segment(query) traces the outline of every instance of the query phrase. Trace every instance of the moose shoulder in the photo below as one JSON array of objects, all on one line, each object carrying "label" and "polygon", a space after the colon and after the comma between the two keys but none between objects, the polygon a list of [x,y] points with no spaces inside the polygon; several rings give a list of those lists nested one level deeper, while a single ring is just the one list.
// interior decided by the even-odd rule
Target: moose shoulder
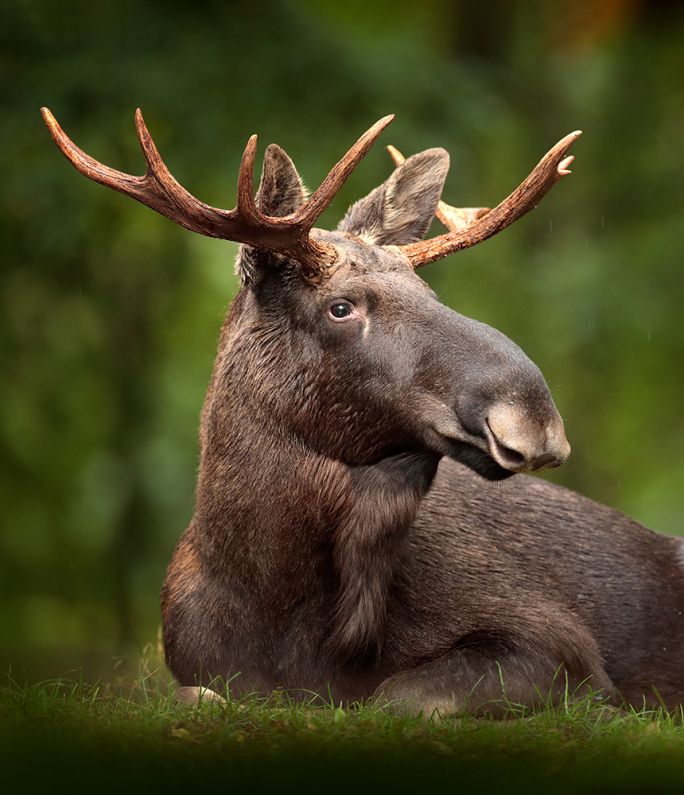
[{"label": "moose shoulder", "polygon": [[[439,201],[449,162],[445,150],[428,150],[400,163],[388,180],[351,208],[334,233],[313,228],[317,219],[391,118],[383,119],[361,137],[308,200],[292,162],[279,146],[268,147],[256,200],[251,182],[256,142],[250,138],[239,175],[237,208],[229,211],[209,207],[181,188],[164,165],[138,112],[138,132],[149,169],[144,177],[132,177],[104,166],[77,149],[46,110],[45,119],[62,152],[84,175],[137,199],[192,231],[243,243],[236,263],[243,283],[224,324],[200,429],[201,457],[195,514],[173,555],[162,593],[166,661],[181,685],[190,687],[230,678],[233,691],[316,691],[349,701],[378,694],[413,711],[501,713],[506,701],[533,707],[569,692],[596,692],[613,701],[684,703],[684,569],[679,541],[654,534],[621,515],[566,490],[519,473],[561,464],[570,452],[563,425],[539,369],[504,335],[441,305],[414,269],[490,237],[531,209],[568,170],[573,133],[554,146],[517,190],[493,210],[452,208]],[[422,240],[436,211],[449,228],[445,235]]]}]

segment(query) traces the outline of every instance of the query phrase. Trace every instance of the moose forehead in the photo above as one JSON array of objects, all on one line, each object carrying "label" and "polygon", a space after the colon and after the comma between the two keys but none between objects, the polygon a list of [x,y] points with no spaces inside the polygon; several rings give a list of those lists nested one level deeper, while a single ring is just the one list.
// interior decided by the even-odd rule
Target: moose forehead
[{"label": "moose forehead", "polygon": [[[372,317],[382,321],[383,328],[396,330],[410,325],[413,318],[429,316],[434,319],[434,313],[445,309],[427,283],[417,274],[398,247],[372,245],[352,233],[315,229],[313,233],[317,239],[334,248],[337,254],[335,263],[324,271],[324,278],[313,282],[306,280],[295,261],[281,262],[270,268],[255,268],[261,275],[251,284],[249,303],[261,318],[264,310],[283,321],[283,310],[298,327],[307,326],[317,329],[322,311],[339,299],[351,302],[365,315],[367,325]],[[244,265],[238,259],[238,271]]]},{"label": "moose forehead", "polygon": [[323,294],[333,293],[343,285],[361,290],[385,284],[397,289],[402,285],[426,294],[433,293],[426,283],[417,275],[409,262],[398,247],[374,245],[351,233],[314,230],[317,238],[334,247],[338,254],[338,258],[328,278],[322,284],[320,289]]}]

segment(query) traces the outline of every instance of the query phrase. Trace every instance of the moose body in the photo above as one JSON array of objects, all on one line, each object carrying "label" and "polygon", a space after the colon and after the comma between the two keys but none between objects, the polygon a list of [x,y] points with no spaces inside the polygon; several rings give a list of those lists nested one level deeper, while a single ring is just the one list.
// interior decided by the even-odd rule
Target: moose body
[{"label": "moose body", "polygon": [[566,687],[557,670],[565,665],[570,675],[570,694],[583,685],[637,705],[666,703],[671,709],[684,702],[684,567],[681,540],[652,533],[624,516],[561,487],[523,474],[502,482],[488,482],[461,464],[444,458],[412,524],[393,550],[393,579],[386,595],[386,617],[368,659],[336,667],[325,655],[338,588],[331,561],[330,542],[324,533],[297,536],[306,540],[306,554],[291,544],[271,517],[281,515],[264,471],[258,477],[255,494],[265,499],[258,543],[232,538],[233,552],[226,550],[226,566],[217,571],[212,552],[205,561],[201,529],[192,524],[176,550],[165,585],[165,638],[170,667],[182,684],[196,684],[200,671],[240,674],[230,682],[235,692],[267,692],[279,687],[307,696],[311,691],[351,700],[369,697],[382,685],[383,696],[414,702],[427,713],[492,704],[502,697],[499,664],[504,673],[505,696],[516,705],[543,702],[555,687]]},{"label": "moose body", "polygon": [[[470,709],[496,712],[502,696],[516,704],[542,704],[568,687],[571,693],[593,690],[618,702],[684,704],[684,549],[680,540],[655,534],[622,515],[559,486],[523,474],[493,482],[451,458],[416,452],[390,455],[370,465],[348,466],[284,435],[285,421],[273,422],[265,389],[278,401],[280,362],[268,378],[251,379],[244,366],[251,358],[231,338],[246,333],[240,322],[241,294],[224,328],[216,369],[203,414],[198,509],[173,556],[163,591],[164,637],[168,663],[179,682],[187,686],[229,676],[234,693],[269,692],[277,688],[307,697],[313,692],[353,701],[376,693],[426,712]],[[227,375],[236,367],[235,381],[224,391]],[[335,623],[343,621],[344,632],[334,636]],[[339,532],[345,525],[353,527],[351,538]],[[340,591],[349,599],[340,611]]]},{"label": "moose body", "polygon": [[[233,692],[316,692],[349,701],[378,695],[411,711],[501,713],[506,703],[536,706],[572,693],[595,692],[605,699],[678,705],[684,702],[684,563],[680,541],[651,533],[623,516],[564,489],[519,473],[560,465],[570,453],[562,423],[541,373],[519,348],[499,332],[444,307],[413,269],[491,236],[532,208],[567,169],[573,133],[554,146],[520,187],[494,210],[450,208],[439,201],[449,161],[445,150],[429,150],[403,161],[387,181],[350,209],[335,233],[311,227],[389,119],[382,120],[361,137],[309,200],[293,164],[279,146],[268,147],[256,200],[251,185],[255,140],[250,138],[240,171],[237,208],[229,212],[205,206],[177,184],[162,162],[139,113],[136,121],[149,172],[136,178],[105,167],[76,148],[46,110],[44,116],[60,149],[83,174],[134,197],[193,231],[242,242],[237,264],[243,285],[224,324],[200,427],[201,456],[194,516],[173,555],[161,596],[167,663],[180,684],[189,688],[229,679]],[[451,230],[446,234],[422,241],[436,211]]]}]

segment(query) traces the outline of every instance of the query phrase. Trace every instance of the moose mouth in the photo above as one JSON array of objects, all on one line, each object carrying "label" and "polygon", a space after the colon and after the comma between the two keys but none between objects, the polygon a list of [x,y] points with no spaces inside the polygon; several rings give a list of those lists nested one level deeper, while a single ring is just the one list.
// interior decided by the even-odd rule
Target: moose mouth
[{"label": "moose mouth", "polygon": [[515,471],[503,467],[488,453],[467,442],[456,440],[442,436],[448,447],[447,455],[452,459],[466,466],[485,479],[492,481],[498,481],[506,479],[514,475]]},{"label": "moose mouth", "polygon": [[467,432],[456,419],[454,414],[447,415],[443,414],[431,422],[426,429],[424,437],[431,449],[456,461],[466,466],[487,480],[496,481],[508,478],[516,473],[514,468],[503,466],[491,453],[491,443],[484,435],[480,436]]}]

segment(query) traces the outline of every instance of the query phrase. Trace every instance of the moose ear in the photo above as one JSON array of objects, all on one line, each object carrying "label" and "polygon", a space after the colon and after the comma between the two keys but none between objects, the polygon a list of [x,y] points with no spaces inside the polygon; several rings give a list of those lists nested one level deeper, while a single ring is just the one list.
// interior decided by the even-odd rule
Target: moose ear
[{"label": "moose ear", "polygon": [[350,207],[337,229],[354,234],[375,245],[404,245],[422,239],[429,227],[440,199],[449,166],[449,156],[445,149],[435,148],[413,155],[397,168],[387,181]]},{"label": "moose ear", "polygon": [[[281,217],[296,212],[306,200],[306,189],[292,161],[283,149],[275,144],[270,144],[265,151],[262,174],[256,198],[259,210],[268,216]],[[242,244],[239,251],[236,262],[236,271],[240,276],[243,284],[249,285],[254,283],[259,268],[273,263],[282,256]]]},{"label": "moose ear", "polygon": [[262,175],[257,195],[257,201],[260,210],[267,215],[281,217],[293,213],[301,207],[306,198],[306,192],[302,181],[292,161],[283,149],[274,143],[267,147],[264,156]]}]

